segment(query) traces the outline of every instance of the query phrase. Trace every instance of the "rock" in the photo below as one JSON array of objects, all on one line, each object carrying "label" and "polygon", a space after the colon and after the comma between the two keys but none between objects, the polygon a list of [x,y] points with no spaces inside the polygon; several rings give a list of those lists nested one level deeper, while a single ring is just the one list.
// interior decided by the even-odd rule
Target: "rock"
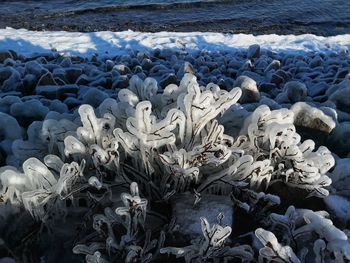
[{"label": "rock", "polygon": [[5,113],[0,112],[0,141],[7,140],[13,140],[22,138],[22,130],[17,121],[15,118]]},{"label": "rock", "polygon": [[329,87],[329,85],[325,82],[320,82],[314,85],[311,85],[309,86],[307,91],[309,96],[313,97],[315,96],[324,94],[325,92]]},{"label": "rock", "polygon": [[33,99],[27,101],[13,104],[10,109],[10,114],[16,118],[20,123],[25,123],[25,125],[29,125],[33,120],[43,120],[48,112],[50,112],[48,108],[42,105],[42,104],[39,100]]},{"label": "rock", "polygon": [[93,87],[94,88],[90,88],[83,96],[82,99],[82,103],[84,104],[88,104],[94,107],[98,107],[105,99],[109,98],[108,94],[98,89]]},{"label": "rock", "polygon": [[65,76],[68,82],[69,83],[73,84],[77,81],[78,77],[82,74],[82,69],[78,68],[74,68],[70,67],[72,68],[66,68],[65,71]]},{"label": "rock", "polygon": [[22,81],[23,84],[22,89],[23,90],[21,90],[24,95],[29,95],[33,93],[37,84],[37,79],[35,75],[31,74],[26,74]]},{"label": "rock", "polygon": [[116,65],[112,68],[118,71],[119,73],[123,75],[126,74],[130,73],[131,71],[127,66],[122,64],[117,64],[119,65]]},{"label": "rock", "polygon": [[329,136],[327,143],[330,149],[338,155],[341,156],[345,156],[349,153],[350,145],[350,135],[349,137],[350,131],[350,122],[342,122],[337,125],[333,130]]},{"label": "rock", "polygon": [[247,57],[250,59],[259,57],[260,55],[260,46],[258,44],[254,44],[254,45],[249,46],[247,53]]},{"label": "rock", "polygon": [[345,196],[350,197],[350,191],[349,187],[350,183],[350,158],[345,158],[343,159],[336,159],[336,163],[334,169],[329,175],[332,180],[332,185],[336,190],[336,194]]},{"label": "rock", "polygon": [[159,85],[160,87],[164,88],[169,85],[171,84],[175,84],[177,83],[177,79],[175,75],[176,74],[170,74],[168,75],[167,75],[160,80]]},{"label": "rock", "polygon": [[16,91],[20,90],[22,86],[21,77],[20,73],[13,67],[7,67],[0,69],[0,85],[1,91]]},{"label": "rock", "polygon": [[272,83],[278,85],[282,84],[284,81],[283,77],[279,76],[279,75],[275,73],[273,74],[272,75],[270,81]]},{"label": "rock", "polygon": [[182,79],[183,76],[187,73],[195,74],[194,71],[192,64],[186,61],[183,65],[184,66],[180,67],[176,75],[177,79]]},{"label": "rock", "polygon": [[42,76],[39,80],[37,84],[38,86],[53,85],[57,85],[56,81],[55,81],[51,72],[48,72]]},{"label": "rock", "polygon": [[187,240],[188,241],[202,236],[202,232],[201,228],[200,217],[206,217],[210,224],[216,223],[216,219],[219,213],[222,213],[224,215],[223,224],[231,226],[233,225],[233,207],[232,202],[228,196],[204,195],[199,203],[194,206],[194,196],[189,193],[186,193],[178,195],[171,200],[172,210],[172,214],[176,219],[176,223],[179,227],[174,235],[179,235],[179,239]]},{"label": "rock", "polygon": [[330,94],[329,100],[335,103],[336,107],[341,110],[346,112],[350,113],[350,87],[348,87],[346,88],[340,89],[331,95]]},{"label": "rock", "polygon": [[284,91],[286,92],[287,97],[291,103],[292,102],[304,101],[307,95],[307,90],[306,85],[298,81],[289,81],[291,82],[287,82],[284,87]]},{"label": "rock", "polygon": [[4,63],[5,60],[9,58],[13,59],[13,57],[11,53],[9,52],[11,51],[6,51],[7,50],[3,51],[0,51],[0,63]]},{"label": "rock", "polygon": [[35,75],[38,79],[44,74],[48,71],[40,64],[36,61],[30,61],[25,64],[25,70],[27,74],[31,74]]},{"label": "rock", "polygon": [[0,68],[0,85],[1,85],[8,79],[9,79],[12,74],[12,72],[13,72],[11,67],[3,67],[5,68]]},{"label": "rock", "polygon": [[141,63],[142,68],[146,70],[150,70],[153,66],[153,62],[149,59],[148,58],[144,58]]},{"label": "rock", "polygon": [[44,86],[37,86],[36,89],[36,94],[44,96],[47,98],[54,99],[62,99],[65,93],[76,93],[79,89],[79,87],[78,86],[74,84],[69,84],[71,85],[59,86],[54,86],[50,85]]},{"label": "rock", "polygon": [[129,84],[129,79],[126,75],[122,75],[120,76],[115,80],[114,80],[112,85],[112,89],[120,89],[127,88]]},{"label": "rock", "polygon": [[76,84],[79,85],[86,85],[90,83],[91,81],[91,80],[87,75],[83,74],[81,75],[80,75],[76,81]]},{"label": "rock", "polygon": [[[328,211],[330,210],[331,211],[333,216],[335,216],[337,220],[341,221],[341,222],[345,228],[350,220],[350,199],[342,196],[332,194],[332,195],[327,196],[324,200],[325,203],[328,209]],[[350,181],[347,182],[350,183]]]},{"label": "rock", "polygon": [[112,60],[106,60],[105,64],[106,68],[106,71],[111,71],[113,68],[115,64]]},{"label": "rock", "polygon": [[0,112],[6,113],[8,114],[10,113],[10,109],[11,105],[15,103],[19,103],[22,102],[20,98],[16,96],[6,96],[2,98],[0,98]]},{"label": "rock", "polygon": [[325,114],[322,110],[311,106],[304,102],[299,102],[294,104],[291,108],[294,114],[294,125],[316,130],[330,134],[329,133],[335,128],[336,124],[335,121],[329,116]]},{"label": "rock", "polygon": [[237,78],[235,82],[234,87],[240,87],[242,90],[242,95],[240,99],[239,100],[240,103],[246,103],[257,102],[260,100],[260,96],[259,91],[257,87],[256,82],[252,79],[246,76],[241,76]]},{"label": "rock", "polygon": [[61,67],[70,67],[72,64],[72,62],[70,58],[68,57],[67,57],[63,59],[60,64]]}]

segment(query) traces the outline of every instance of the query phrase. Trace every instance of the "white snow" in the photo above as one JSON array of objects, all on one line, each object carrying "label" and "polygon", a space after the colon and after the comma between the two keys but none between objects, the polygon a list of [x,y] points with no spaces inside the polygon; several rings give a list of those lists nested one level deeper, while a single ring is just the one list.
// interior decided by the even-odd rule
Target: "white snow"
[{"label": "white snow", "polygon": [[5,29],[0,29],[0,50],[4,50],[11,49],[23,55],[30,55],[34,53],[45,53],[54,49],[61,53],[84,56],[88,56],[95,53],[100,54],[121,55],[126,53],[131,50],[145,51],[155,48],[169,48],[177,50],[182,50],[193,51],[206,49],[212,51],[218,50],[230,51],[242,48],[246,48],[253,44],[258,44],[263,48],[282,52],[286,52],[300,53],[312,51],[326,52],[331,51],[338,51],[344,47],[350,49],[350,34],[341,35],[329,37],[325,37],[308,34],[295,36],[296,35],[262,35],[256,36],[244,34],[203,33],[199,32],[180,33],[170,32],[144,33],[132,31],[114,32],[96,32],[88,33],[57,31],[43,31],[39,32],[20,29],[7,28]]}]

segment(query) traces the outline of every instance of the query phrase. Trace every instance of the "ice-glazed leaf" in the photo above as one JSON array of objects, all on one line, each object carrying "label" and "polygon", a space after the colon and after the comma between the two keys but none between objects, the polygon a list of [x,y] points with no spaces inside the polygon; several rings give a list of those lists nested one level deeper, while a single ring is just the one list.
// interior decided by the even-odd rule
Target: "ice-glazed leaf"
[{"label": "ice-glazed leaf", "polygon": [[78,135],[82,138],[83,138],[86,143],[91,144],[97,144],[99,136],[100,136],[99,132],[98,123],[94,110],[90,105],[83,105],[79,107],[79,113],[83,127],[79,127],[77,131]]},{"label": "ice-glazed leaf", "polygon": [[53,189],[53,191],[57,194],[62,197],[67,194],[68,194],[72,187],[79,178],[79,177],[83,176],[83,172],[85,167],[85,160],[83,160],[79,166],[79,164],[75,162],[70,163],[65,163],[62,167],[60,172],[60,176],[57,183]]},{"label": "ice-glazed leaf", "polygon": [[128,89],[134,93],[141,100],[152,100],[152,98],[154,98],[157,93],[158,89],[157,81],[155,79],[151,78],[146,78],[144,81],[137,76],[138,75],[133,75],[130,80]]},{"label": "ice-glazed leaf", "polygon": [[35,189],[37,190],[27,191],[22,194],[22,200],[24,208],[35,218],[38,219],[44,219],[46,212],[47,211],[48,211],[53,207],[45,207],[49,201],[51,197],[51,192],[47,190],[43,189]]},{"label": "ice-glazed leaf", "polygon": [[64,139],[65,151],[65,155],[68,156],[71,154],[84,154],[86,153],[86,149],[85,145],[76,138],[72,136],[68,136]]},{"label": "ice-glazed leaf", "polygon": [[90,177],[88,181],[89,185],[93,186],[94,187],[99,190],[102,188],[102,184],[98,179],[97,177],[93,176],[91,177]]},{"label": "ice-glazed leaf", "polygon": [[316,257],[315,258],[315,263],[321,263],[325,262],[325,257],[324,259],[325,254],[326,244],[323,239],[318,239],[314,242],[313,251]]},{"label": "ice-glazed leaf", "polygon": [[118,97],[121,102],[125,102],[134,107],[136,106],[139,101],[139,99],[137,95],[132,91],[128,89],[123,89],[118,92]]},{"label": "ice-glazed leaf", "polygon": [[216,101],[213,94],[209,89],[201,93],[198,83],[196,81],[196,77],[190,74],[185,74],[184,79],[188,79],[187,93],[180,94],[177,100],[178,106],[185,115],[186,117],[185,140],[185,144],[188,147],[192,146],[194,142],[198,140],[197,138],[201,131],[207,124],[211,120],[237,102],[241,94],[241,90],[238,88],[233,89],[229,92],[225,91],[221,91],[221,95]]},{"label": "ice-glazed leaf", "polygon": [[49,169],[39,160],[35,158],[30,158],[24,162],[23,165],[23,170],[25,174],[30,182],[35,188],[47,190],[51,189],[51,187],[57,183],[56,179]]},{"label": "ice-glazed leaf", "polygon": [[64,164],[63,162],[58,156],[54,155],[46,155],[44,158],[44,162],[47,167],[52,169],[57,172],[60,172],[62,167]]},{"label": "ice-glazed leaf", "polygon": [[175,109],[169,111],[166,118],[158,122],[156,122],[155,116],[151,115],[151,110],[152,104],[148,101],[144,101],[137,104],[136,108],[135,117],[130,117],[127,119],[126,126],[129,132],[134,135],[145,145],[152,147],[159,147],[166,144],[171,144],[175,143],[176,138],[174,133],[172,132],[178,125],[180,128],[180,133],[183,129],[183,123],[184,119],[183,114],[179,111]]},{"label": "ice-glazed leaf", "polygon": [[25,174],[18,172],[16,168],[8,166],[4,170],[0,172],[0,180],[2,188],[1,192],[0,193],[2,195],[2,199],[6,202],[8,200],[12,203],[19,203],[21,200],[21,194],[26,191],[31,190],[32,185],[28,178]]},{"label": "ice-glazed leaf", "polygon": [[278,241],[276,237],[272,232],[264,230],[265,229],[259,228],[255,230],[255,234],[264,247],[259,252],[261,256],[273,261],[280,262],[296,263],[300,263],[300,261],[291,248],[292,247],[286,246],[282,246]]}]

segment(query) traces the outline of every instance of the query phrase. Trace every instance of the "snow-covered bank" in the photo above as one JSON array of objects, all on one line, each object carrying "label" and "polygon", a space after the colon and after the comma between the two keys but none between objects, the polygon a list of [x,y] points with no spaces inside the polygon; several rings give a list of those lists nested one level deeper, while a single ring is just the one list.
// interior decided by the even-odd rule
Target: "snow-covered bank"
[{"label": "snow-covered bank", "polygon": [[88,33],[57,31],[53,32],[47,31],[40,32],[30,31],[23,29],[18,30],[10,28],[5,29],[0,29],[0,50],[11,49],[23,55],[29,55],[36,52],[41,53],[49,51],[53,49],[63,53],[74,55],[88,56],[94,53],[103,54],[107,52],[110,55],[116,55],[125,54],[131,50],[147,51],[151,49],[158,48],[162,49],[167,48],[190,51],[207,49],[212,51],[217,50],[235,50],[241,48],[246,48],[252,44],[258,44],[263,48],[283,52],[287,52],[300,53],[312,51],[322,52],[337,51],[343,47],[350,48],[350,34],[327,37],[318,36],[309,34],[305,35],[261,35],[257,36],[242,34],[202,33],[198,32],[180,33],[170,32],[144,33],[131,31],[115,32],[98,32]]}]

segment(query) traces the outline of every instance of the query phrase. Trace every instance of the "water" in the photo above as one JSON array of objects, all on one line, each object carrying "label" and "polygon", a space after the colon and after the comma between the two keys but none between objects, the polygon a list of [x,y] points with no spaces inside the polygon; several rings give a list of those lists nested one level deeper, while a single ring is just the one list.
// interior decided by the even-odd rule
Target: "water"
[{"label": "water", "polygon": [[156,0],[84,0],[24,0],[20,1],[12,0],[2,0],[0,4],[0,27],[25,28],[35,30],[99,31],[108,30],[117,31],[130,29],[134,30],[154,32],[159,31],[210,31],[236,33],[242,33],[265,34],[269,33],[286,34],[297,34],[310,33],[327,36],[341,34],[350,33],[350,0],[217,0],[168,0],[164,1]]}]

